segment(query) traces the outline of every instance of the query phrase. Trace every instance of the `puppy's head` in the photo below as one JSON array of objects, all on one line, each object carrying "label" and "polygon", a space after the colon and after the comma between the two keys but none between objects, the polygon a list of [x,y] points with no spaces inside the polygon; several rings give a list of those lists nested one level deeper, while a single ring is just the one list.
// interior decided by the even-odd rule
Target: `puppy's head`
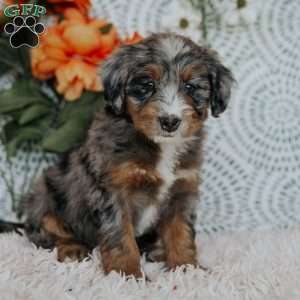
[{"label": "puppy's head", "polygon": [[198,46],[189,39],[173,34],[156,34],[134,45],[124,46],[104,63],[102,70],[102,77],[108,104],[113,112],[120,115],[124,114],[130,117],[135,127],[151,139],[158,140],[172,140],[172,138],[185,138],[193,136],[202,126],[203,122],[206,118],[210,107],[212,115],[216,117],[225,110],[230,96],[231,87],[234,80],[230,71],[221,64],[216,53],[212,50]]}]

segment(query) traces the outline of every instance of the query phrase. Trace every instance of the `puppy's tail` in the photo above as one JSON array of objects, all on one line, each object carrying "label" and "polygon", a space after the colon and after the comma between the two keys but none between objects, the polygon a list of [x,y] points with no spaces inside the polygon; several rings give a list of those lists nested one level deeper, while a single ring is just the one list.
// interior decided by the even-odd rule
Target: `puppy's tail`
[{"label": "puppy's tail", "polygon": [[25,227],[23,223],[20,223],[8,222],[0,220],[0,234],[3,233],[11,232],[15,232],[20,235],[23,235],[21,231],[19,231],[25,228],[23,227]]}]

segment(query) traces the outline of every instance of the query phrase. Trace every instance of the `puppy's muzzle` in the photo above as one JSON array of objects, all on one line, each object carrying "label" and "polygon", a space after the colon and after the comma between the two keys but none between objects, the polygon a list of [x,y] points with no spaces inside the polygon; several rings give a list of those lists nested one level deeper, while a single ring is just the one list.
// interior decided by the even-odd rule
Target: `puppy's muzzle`
[{"label": "puppy's muzzle", "polygon": [[170,133],[176,131],[180,125],[181,121],[181,119],[174,115],[163,115],[165,116],[161,116],[157,119],[159,119],[160,127],[161,125],[162,130],[166,131]]}]

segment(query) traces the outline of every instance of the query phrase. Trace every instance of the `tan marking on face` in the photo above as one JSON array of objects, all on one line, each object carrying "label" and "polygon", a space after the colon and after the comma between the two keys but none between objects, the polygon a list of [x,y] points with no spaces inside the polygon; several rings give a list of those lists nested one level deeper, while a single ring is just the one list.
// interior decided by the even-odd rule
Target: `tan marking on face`
[{"label": "tan marking on face", "polygon": [[132,162],[128,161],[117,166],[112,169],[110,173],[113,185],[119,188],[125,189],[129,192],[136,189],[147,186],[158,186],[161,184],[162,180],[156,170],[148,165],[136,162]]},{"label": "tan marking on face", "polygon": [[163,74],[163,68],[161,66],[154,64],[150,64],[145,67],[146,72],[151,76],[153,80],[158,81],[162,78]]},{"label": "tan marking on face", "polygon": [[205,121],[208,115],[208,105],[206,105],[205,109],[204,107],[200,113],[199,113],[193,105],[193,99],[187,95],[183,95],[188,108],[183,111],[182,119],[182,123],[185,124],[184,137],[190,137],[194,135],[199,129],[203,127]]},{"label": "tan marking on face", "polygon": [[158,114],[159,110],[156,103],[150,100],[145,104],[142,104],[140,107],[138,104],[134,103],[134,100],[129,98],[127,104],[127,108],[128,112],[131,117],[134,124],[135,128],[139,130],[143,133],[148,137],[153,137],[155,134],[157,123]]},{"label": "tan marking on face", "polygon": [[197,265],[196,254],[196,248],[194,240],[192,231],[188,224],[184,221],[181,215],[177,213],[172,219],[165,222],[164,223],[161,228],[161,235],[164,247],[165,248],[166,260],[167,265],[170,269],[174,269],[178,266],[189,264],[193,265]]},{"label": "tan marking on face", "polygon": [[187,82],[192,79],[193,75],[193,68],[192,66],[188,66],[190,67],[186,67],[180,74],[180,77],[182,81],[183,82]]},{"label": "tan marking on face", "polygon": [[73,238],[73,236],[65,227],[65,226],[63,222],[59,217],[54,215],[55,214],[46,214],[42,219],[41,223],[41,227],[48,233],[53,235],[57,238],[64,239],[69,239]]},{"label": "tan marking on face", "polygon": [[111,271],[115,271],[125,275],[133,275],[138,278],[142,276],[140,264],[140,253],[134,236],[134,232],[133,227],[128,217],[123,217],[123,236],[120,242],[120,245],[112,249],[105,247],[105,245],[100,246],[100,249],[103,267],[106,274],[110,273]]},{"label": "tan marking on face", "polygon": [[191,64],[184,67],[184,69],[180,72],[179,76],[182,82],[187,82],[193,79],[194,77],[198,77],[202,75],[206,75],[207,73],[207,67],[204,65],[195,65]]}]

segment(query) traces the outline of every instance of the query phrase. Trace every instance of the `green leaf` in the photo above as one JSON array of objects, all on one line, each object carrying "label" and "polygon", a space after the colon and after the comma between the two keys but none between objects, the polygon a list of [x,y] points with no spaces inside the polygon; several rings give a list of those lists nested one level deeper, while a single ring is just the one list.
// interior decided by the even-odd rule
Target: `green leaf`
[{"label": "green leaf", "polygon": [[32,104],[39,103],[49,104],[45,97],[41,95],[38,91],[39,91],[39,85],[32,81],[26,80],[19,80],[14,83],[10,90],[3,91],[0,95],[0,113],[9,113],[13,111],[21,109],[27,106]]},{"label": "green leaf", "polygon": [[64,103],[64,107],[61,110],[58,121],[59,126],[60,126],[71,119],[74,120],[80,120],[84,123],[89,122],[93,117],[93,116],[97,110],[101,109],[104,103],[103,94],[101,93],[85,92],[79,100],[74,102],[68,102]]},{"label": "green leaf", "polygon": [[38,129],[34,128],[26,127],[22,127],[24,128],[20,128],[20,129],[15,137],[6,145],[7,153],[10,157],[15,155],[18,149],[21,145],[23,143],[29,141],[36,141],[41,139],[42,138],[42,134]]},{"label": "green leaf", "polygon": [[21,145],[22,143],[32,141],[41,141],[44,136],[49,132],[50,126],[52,120],[51,116],[47,116],[32,121],[24,126],[13,120],[5,124],[1,132],[0,138],[2,142],[7,148],[7,152],[10,156],[14,156],[17,150]]},{"label": "green leaf", "polygon": [[24,110],[21,116],[18,121],[20,125],[23,125],[29,123],[34,120],[42,117],[46,115],[51,113],[51,109],[49,106],[41,104],[36,104],[31,106],[30,106]]},{"label": "green leaf", "polygon": [[57,129],[51,129],[50,127],[53,122],[52,109],[49,103],[38,94],[36,87],[28,87],[28,83],[23,85],[19,82],[18,88],[10,93],[19,97],[25,95],[29,91],[32,95],[31,100],[26,97],[20,98],[24,103],[20,104],[13,100],[12,103],[5,102],[5,110],[3,104],[4,102],[0,96],[0,110],[8,112],[15,119],[7,124],[3,127],[4,142],[7,146],[8,155],[15,155],[18,148],[23,142],[34,140],[35,141],[41,141],[42,147],[45,151],[60,153],[66,152],[84,139],[89,125],[96,111],[100,109],[104,102],[102,93],[93,93],[87,92],[82,96],[80,100],[71,103],[67,102],[62,103],[63,106],[59,114],[57,122]]},{"label": "green leaf", "polygon": [[17,122],[18,122],[18,121],[22,115],[22,110],[17,110],[12,112],[11,111],[8,115],[10,118],[11,116],[11,119]]},{"label": "green leaf", "polygon": [[66,152],[72,148],[73,146],[82,141],[83,138],[86,131],[86,128],[83,126],[81,121],[69,120],[71,121],[67,122],[61,127],[56,130],[52,131],[50,135],[43,139],[42,144],[42,148],[47,151],[53,152],[62,153]]},{"label": "green leaf", "polygon": [[1,64],[0,62],[0,73],[1,75],[4,74],[10,70],[10,66],[6,64]]},{"label": "green leaf", "polygon": [[1,69],[14,70],[20,72],[22,71],[22,67],[18,50],[11,47],[9,43],[9,40],[5,38],[1,38],[0,41],[0,63]]},{"label": "green leaf", "polygon": [[5,125],[2,132],[2,137],[4,142],[6,146],[7,154],[10,156],[14,156],[21,145],[23,143],[29,141],[36,141],[41,139],[43,135],[43,131],[40,128],[31,126],[22,127],[15,122],[11,121],[6,124]]},{"label": "green leaf", "polygon": [[81,142],[84,138],[87,132],[89,125],[92,120],[95,113],[98,110],[102,107],[104,102],[102,93],[85,92],[79,100],[75,102],[62,102],[63,107],[60,111],[57,124],[58,128],[52,131],[51,134],[43,139],[42,144],[42,148],[47,151],[54,152],[62,153],[68,151],[77,144]]},{"label": "green leaf", "polygon": [[31,76],[31,72],[30,59],[29,50],[27,47],[15,48],[11,47],[9,40],[7,37],[1,37],[0,40],[0,69],[14,70],[21,74],[26,75],[26,77]]},{"label": "green leaf", "polygon": [[1,133],[1,137],[4,144],[5,144],[12,140],[16,135],[20,126],[14,121],[9,121],[4,125]]}]

